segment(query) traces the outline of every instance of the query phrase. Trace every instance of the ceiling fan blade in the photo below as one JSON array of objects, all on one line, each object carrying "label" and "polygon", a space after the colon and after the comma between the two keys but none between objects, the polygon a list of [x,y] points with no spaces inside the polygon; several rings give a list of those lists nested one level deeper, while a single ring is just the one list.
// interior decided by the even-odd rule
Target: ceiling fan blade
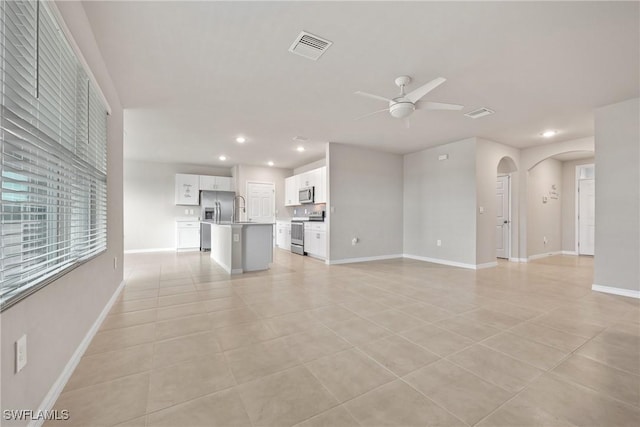
[{"label": "ceiling fan blade", "polygon": [[355,121],[371,116],[379,113],[389,111],[388,107],[387,109],[384,109],[380,110],[370,113],[366,114],[355,119],[353,120]]},{"label": "ceiling fan blade", "polygon": [[446,78],[439,77],[412,91],[408,93],[405,97],[414,103],[418,101],[428,93],[434,89],[438,86],[446,81]]},{"label": "ceiling fan blade", "polygon": [[360,91],[355,92],[356,96],[357,95],[368,97],[374,99],[383,101],[387,102],[391,102],[393,100],[384,97],[373,94],[368,93]]},{"label": "ceiling fan blade", "polygon": [[416,108],[432,110],[460,110],[464,108],[464,105],[453,104],[434,102],[423,101],[416,104]]}]

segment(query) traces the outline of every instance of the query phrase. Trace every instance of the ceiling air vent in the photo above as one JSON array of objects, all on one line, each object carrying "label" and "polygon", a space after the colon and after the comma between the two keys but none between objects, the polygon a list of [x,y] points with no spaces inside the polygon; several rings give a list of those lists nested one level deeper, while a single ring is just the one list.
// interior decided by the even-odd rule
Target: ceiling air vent
[{"label": "ceiling air vent", "polygon": [[298,36],[289,49],[290,52],[304,57],[309,59],[316,60],[333,44],[327,40],[303,31]]},{"label": "ceiling air vent", "polygon": [[473,119],[476,119],[484,116],[493,114],[496,113],[492,110],[484,107],[482,107],[472,111],[464,114],[464,115]]}]

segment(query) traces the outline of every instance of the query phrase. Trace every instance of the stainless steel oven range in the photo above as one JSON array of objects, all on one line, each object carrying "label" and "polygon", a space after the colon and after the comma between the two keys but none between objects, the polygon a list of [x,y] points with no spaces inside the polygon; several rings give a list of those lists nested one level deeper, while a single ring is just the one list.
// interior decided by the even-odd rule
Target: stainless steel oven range
[{"label": "stainless steel oven range", "polygon": [[304,248],[304,221],[291,221],[291,252],[296,254],[305,255]]}]

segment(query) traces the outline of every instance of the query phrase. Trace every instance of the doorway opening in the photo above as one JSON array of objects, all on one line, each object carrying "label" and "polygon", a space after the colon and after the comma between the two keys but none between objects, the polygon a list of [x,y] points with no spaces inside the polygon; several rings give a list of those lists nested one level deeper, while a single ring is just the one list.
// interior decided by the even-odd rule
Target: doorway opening
[{"label": "doorway opening", "polygon": [[496,230],[495,234],[496,250],[496,257],[503,259],[511,259],[512,228],[511,189],[511,173],[516,172],[517,168],[512,158],[504,156],[500,161],[497,167],[496,194]]},{"label": "doorway opening", "polygon": [[576,165],[576,234],[576,248],[578,255],[594,256],[595,226],[595,168],[594,164]]}]

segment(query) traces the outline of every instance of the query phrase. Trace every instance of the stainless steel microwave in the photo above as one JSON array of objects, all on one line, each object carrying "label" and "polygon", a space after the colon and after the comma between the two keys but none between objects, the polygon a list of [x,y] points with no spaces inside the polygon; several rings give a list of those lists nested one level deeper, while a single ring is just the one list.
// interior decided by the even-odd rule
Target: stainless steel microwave
[{"label": "stainless steel microwave", "polygon": [[304,204],[314,203],[314,187],[312,186],[313,187],[309,187],[301,188],[299,191],[299,203]]}]

